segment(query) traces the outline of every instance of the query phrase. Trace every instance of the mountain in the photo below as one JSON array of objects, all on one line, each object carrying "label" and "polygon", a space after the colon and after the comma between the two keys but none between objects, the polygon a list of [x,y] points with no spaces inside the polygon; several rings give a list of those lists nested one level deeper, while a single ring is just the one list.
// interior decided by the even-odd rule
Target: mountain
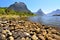
[{"label": "mountain", "polygon": [[36,13],[36,14],[41,16],[45,15],[41,9],[39,9]]},{"label": "mountain", "polygon": [[53,12],[46,14],[49,16],[60,16],[60,9],[56,9],[58,10],[52,11]]},{"label": "mountain", "polygon": [[29,12],[30,10],[29,11],[25,3],[21,2],[17,3],[19,2],[15,2],[15,3],[9,6],[8,9],[10,9],[20,12],[20,11],[24,11]]}]

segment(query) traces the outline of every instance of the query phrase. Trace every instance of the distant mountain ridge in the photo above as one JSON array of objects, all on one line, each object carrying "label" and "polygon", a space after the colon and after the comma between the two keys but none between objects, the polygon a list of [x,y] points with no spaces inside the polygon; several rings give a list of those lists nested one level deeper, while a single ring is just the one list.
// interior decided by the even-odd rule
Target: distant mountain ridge
[{"label": "distant mountain ridge", "polygon": [[27,7],[25,3],[21,2],[17,3],[19,2],[15,2],[15,3],[9,6],[8,9],[10,9],[20,12],[20,11],[24,11],[29,12],[30,11]]},{"label": "distant mountain ridge", "polygon": [[40,9],[34,14],[36,14],[41,16],[45,15],[43,11]]},{"label": "distant mountain ridge", "polygon": [[56,9],[58,10],[52,11],[53,12],[46,14],[49,16],[59,16],[60,14],[60,9]]}]

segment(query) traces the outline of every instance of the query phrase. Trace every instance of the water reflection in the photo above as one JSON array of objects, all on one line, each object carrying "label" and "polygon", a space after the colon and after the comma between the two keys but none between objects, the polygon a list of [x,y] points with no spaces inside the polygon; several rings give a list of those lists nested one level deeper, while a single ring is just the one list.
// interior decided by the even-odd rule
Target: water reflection
[{"label": "water reflection", "polygon": [[36,16],[34,17],[30,17],[29,20],[34,22],[38,22],[45,25],[56,26],[60,26],[60,16]]}]

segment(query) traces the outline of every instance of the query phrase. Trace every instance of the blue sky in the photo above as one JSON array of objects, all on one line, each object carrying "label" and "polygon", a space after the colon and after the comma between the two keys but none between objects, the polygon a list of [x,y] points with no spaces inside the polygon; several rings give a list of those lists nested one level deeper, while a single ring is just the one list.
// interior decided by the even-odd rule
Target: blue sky
[{"label": "blue sky", "polygon": [[27,5],[28,9],[32,11],[32,12],[36,12],[38,9],[42,9],[44,11],[42,12],[48,13],[54,10],[59,9],[60,9],[60,0],[0,0],[0,7],[7,7],[15,2],[23,2]]}]

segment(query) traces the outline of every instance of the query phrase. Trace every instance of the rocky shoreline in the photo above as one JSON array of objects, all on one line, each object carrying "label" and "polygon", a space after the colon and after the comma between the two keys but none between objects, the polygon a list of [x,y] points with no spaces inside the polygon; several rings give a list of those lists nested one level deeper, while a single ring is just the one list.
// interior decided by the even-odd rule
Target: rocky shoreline
[{"label": "rocky shoreline", "polygon": [[19,20],[21,19],[17,20],[13,19],[15,20],[10,19],[12,20],[5,19],[7,20],[3,20],[4,18],[1,20],[0,21],[0,40],[60,40],[60,32],[58,32],[55,28],[48,26],[42,25],[38,23],[33,22],[26,20]]}]

